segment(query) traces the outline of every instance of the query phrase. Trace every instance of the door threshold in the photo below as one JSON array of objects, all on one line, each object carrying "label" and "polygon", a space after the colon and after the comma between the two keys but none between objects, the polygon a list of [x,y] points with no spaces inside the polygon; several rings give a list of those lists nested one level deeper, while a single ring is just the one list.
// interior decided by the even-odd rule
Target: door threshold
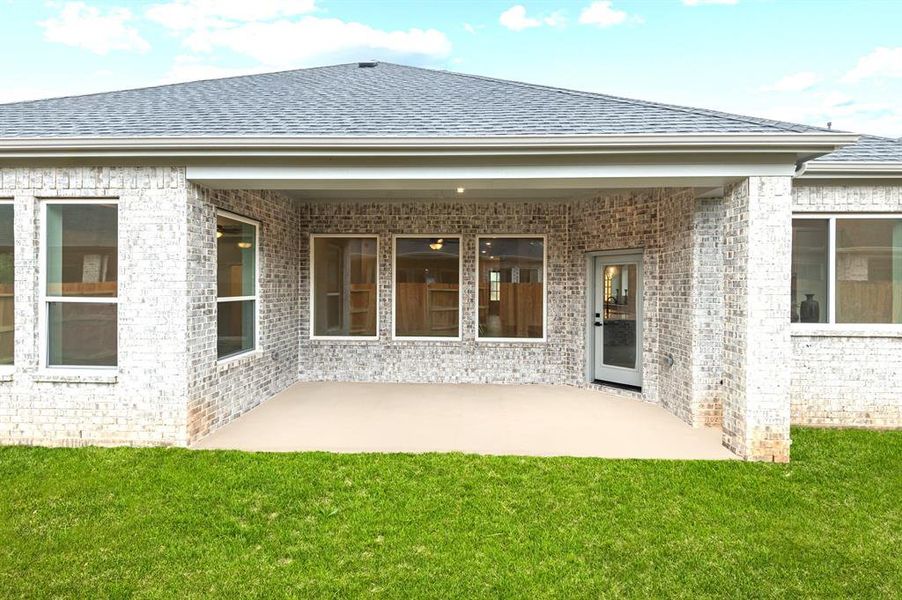
[{"label": "door threshold", "polygon": [[594,384],[628,391],[641,392],[643,387],[634,385],[608,381],[600,380],[595,379],[593,382]]}]

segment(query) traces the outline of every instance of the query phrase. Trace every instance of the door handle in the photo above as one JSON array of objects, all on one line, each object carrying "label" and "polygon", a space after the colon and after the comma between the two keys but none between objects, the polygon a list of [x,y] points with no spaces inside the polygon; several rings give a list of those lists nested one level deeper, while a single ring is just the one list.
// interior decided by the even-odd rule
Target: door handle
[{"label": "door handle", "polygon": [[601,327],[603,326],[603,322],[600,322],[596,321],[595,323],[594,321],[594,326],[597,327]]}]

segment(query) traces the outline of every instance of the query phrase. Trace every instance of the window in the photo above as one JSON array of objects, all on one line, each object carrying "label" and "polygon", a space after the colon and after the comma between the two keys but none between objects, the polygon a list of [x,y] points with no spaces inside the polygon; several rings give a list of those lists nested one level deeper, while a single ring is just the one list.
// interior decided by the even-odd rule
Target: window
[{"label": "window", "polygon": [[793,303],[792,320],[804,323],[876,324],[902,324],[902,216],[875,217],[870,216],[843,215],[839,216],[793,219],[792,299]]},{"label": "window", "polygon": [[14,211],[12,202],[2,201],[0,205],[0,365],[13,365],[14,355]]},{"label": "window", "polygon": [[515,237],[498,236],[478,238],[477,278],[478,282],[478,339],[544,339],[544,286],[545,264],[544,239],[540,237]]},{"label": "window", "polygon": [[435,236],[431,237],[399,237],[395,239],[395,256],[394,333],[396,337],[432,339],[439,338],[460,339],[460,238]]},{"label": "window", "polygon": [[53,201],[44,203],[45,272],[43,289],[45,307],[46,357],[45,364],[50,367],[115,367],[117,363],[118,331],[117,313],[118,249],[118,210],[115,202],[106,200],[94,202]]},{"label": "window", "polygon": [[354,237],[323,235],[313,235],[312,240],[311,278],[312,284],[312,336],[317,337],[364,337],[375,338],[377,334],[377,283],[378,241],[376,237]]},{"label": "window", "polygon": [[791,318],[793,322],[826,323],[828,318],[828,307],[829,221],[825,219],[793,219],[792,235]]},{"label": "window", "polygon": [[255,350],[257,333],[257,275],[258,223],[229,213],[220,212],[217,216],[216,238],[217,242],[217,358],[222,359],[232,357]]}]

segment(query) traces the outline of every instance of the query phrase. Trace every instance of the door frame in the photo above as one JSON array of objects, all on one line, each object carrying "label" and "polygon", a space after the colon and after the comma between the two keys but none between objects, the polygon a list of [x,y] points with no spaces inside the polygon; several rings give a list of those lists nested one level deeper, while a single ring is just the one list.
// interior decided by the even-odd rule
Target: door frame
[{"label": "door frame", "polygon": [[595,348],[594,305],[596,288],[595,275],[595,259],[599,257],[609,257],[639,255],[641,263],[640,277],[638,282],[642,303],[640,307],[641,317],[637,325],[638,343],[636,368],[641,375],[640,389],[644,383],[644,332],[645,311],[646,307],[644,281],[646,275],[645,268],[645,248],[627,248],[614,250],[590,251],[585,253],[585,335],[585,351],[584,378],[587,383],[595,383]]}]

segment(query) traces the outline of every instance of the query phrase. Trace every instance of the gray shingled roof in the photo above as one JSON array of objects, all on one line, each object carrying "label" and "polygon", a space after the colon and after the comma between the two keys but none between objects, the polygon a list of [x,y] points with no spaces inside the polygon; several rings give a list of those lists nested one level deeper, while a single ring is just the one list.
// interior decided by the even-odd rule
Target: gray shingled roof
[{"label": "gray shingled roof", "polygon": [[895,139],[877,136],[864,135],[855,144],[842,148],[837,151],[815,159],[815,162],[894,162],[902,163],[902,139]]},{"label": "gray shingled roof", "polygon": [[371,136],[375,137],[418,136],[579,135],[653,133],[773,133],[826,131],[808,126],[730,114],[469,75],[382,63],[370,69],[351,64],[202,81],[132,90],[0,105],[0,137],[284,136]]}]

